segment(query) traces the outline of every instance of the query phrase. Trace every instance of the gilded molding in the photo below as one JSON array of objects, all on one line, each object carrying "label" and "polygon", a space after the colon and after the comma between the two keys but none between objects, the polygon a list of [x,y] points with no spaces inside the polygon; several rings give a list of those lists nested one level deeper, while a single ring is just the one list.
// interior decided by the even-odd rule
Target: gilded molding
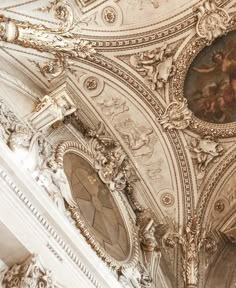
[{"label": "gilded molding", "polygon": [[[68,209],[78,228],[89,244],[92,248],[103,261],[109,266],[116,270],[121,267],[133,267],[137,264],[139,257],[139,246],[138,237],[136,229],[127,209],[126,204],[120,194],[112,190],[111,192],[118,205],[119,209],[121,209],[121,214],[127,215],[126,219],[126,224],[127,230],[129,237],[130,250],[131,252],[129,258],[125,261],[120,262],[111,257],[99,243],[91,233],[76,207],[68,206]],[[71,141],[67,141],[59,145],[56,150],[55,157],[57,163],[59,167],[63,168],[63,158],[66,153],[71,152],[77,153],[87,160],[96,169],[95,164],[97,160],[94,158],[94,154],[79,143]]]},{"label": "gilded molding", "polygon": [[92,46],[88,41],[82,40],[76,28],[78,28],[74,19],[74,14],[72,9],[69,5],[66,0],[55,0],[48,6],[41,9],[53,10],[55,17],[61,21],[61,25],[57,28],[49,28],[43,25],[38,25],[5,17],[4,15],[0,15],[0,39],[2,41],[19,45],[25,48],[31,48],[39,51],[40,52],[46,52],[53,55],[55,59],[44,63],[41,66],[37,61],[35,63],[43,76],[47,77],[51,80],[56,77],[60,76],[65,70],[69,69],[69,65],[71,64],[71,60],[78,58],[85,58],[95,53],[95,51]]},{"label": "gilded molding", "polygon": [[[170,81],[170,99],[173,101],[185,101],[186,99],[184,96],[184,85],[186,76],[189,68],[192,62],[201,50],[205,47],[207,43],[205,39],[201,39],[196,34],[186,45],[183,49],[176,61],[177,65],[177,70],[175,75]],[[192,118],[189,124],[188,128],[197,134],[203,137],[207,135],[212,137],[216,139],[219,138],[224,138],[236,136],[236,123],[218,124],[210,123],[202,120],[198,118],[192,113]],[[228,27],[226,32],[229,32],[235,29],[235,24],[231,21]]]}]

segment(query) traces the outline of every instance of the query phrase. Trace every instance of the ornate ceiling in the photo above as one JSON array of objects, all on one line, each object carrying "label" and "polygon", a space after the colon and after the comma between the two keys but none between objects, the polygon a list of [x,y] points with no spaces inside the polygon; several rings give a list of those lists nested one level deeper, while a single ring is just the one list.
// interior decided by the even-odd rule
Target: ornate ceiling
[{"label": "ornate ceiling", "polygon": [[[212,265],[214,258],[219,261],[219,268],[228,256],[233,259],[230,241],[235,243],[236,235],[234,231],[236,210],[235,169],[236,149],[235,145],[236,129],[234,108],[236,63],[235,32],[236,5],[234,0],[197,1],[181,0],[69,0],[54,1],[42,0],[1,0],[0,13],[4,15],[1,19],[0,77],[3,82],[1,89],[4,99],[21,118],[26,118],[46,94],[55,97],[62,90],[68,94],[74,110],[67,114],[62,124],[53,126],[46,137],[54,148],[63,141],[78,142],[92,153],[94,139],[98,139],[114,156],[117,151],[109,146],[111,140],[119,144],[135,176],[135,180],[127,180],[132,187],[132,193],[126,195],[131,203],[130,213],[141,220],[136,222],[141,226],[143,216],[135,204],[149,209],[149,218],[156,222],[155,238],[162,255],[161,265],[166,272],[166,287],[183,287],[184,280],[187,287],[216,287],[211,277],[219,270]],[[128,239],[123,230],[127,224],[129,232],[133,229],[131,224],[124,223],[116,207],[121,199],[114,202],[86,186],[92,184],[76,176],[77,168],[79,175],[91,173],[89,164],[76,162],[72,153],[76,145],[69,145],[70,153],[65,156],[65,172],[70,180],[74,177],[78,180],[70,184],[75,194],[74,185],[85,187],[73,197],[82,199],[79,204],[83,217],[87,217],[93,233],[107,253],[119,260],[124,258],[130,245],[135,252],[136,238]],[[95,180],[104,182],[112,192],[112,188],[98,160],[96,169],[100,174]],[[219,50],[223,53],[225,62],[217,63],[211,59]],[[219,287],[234,287],[234,276],[231,270],[227,286],[222,282]],[[12,87],[11,99],[4,94],[7,85]],[[185,278],[182,279],[181,252],[183,256]],[[187,264],[195,271],[192,276],[188,274]],[[89,128],[96,132],[96,136],[87,135]],[[148,257],[144,249],[144,263],[149,264]],[[14,94],[15,89],[24,96],[17,98]],[[83,157],[91,162],[95,161],[91,155]],[[135,263],[136,255],[130,255],[130,261]],[[100,123],[104,124],[103,130],[99,131]],[[145,240],[141,240],[141,248],[145,246]],[[31,117],[31,123],[40,129]],[[211,75],[207,72],[203,69],[211,69]],[[99,238],[101,233],[107,242]],[[195,246],[191,252],[191,242]],[[200,277],[195,273],[198,268]],[[114,261],[113,266],[119,265]]]}]

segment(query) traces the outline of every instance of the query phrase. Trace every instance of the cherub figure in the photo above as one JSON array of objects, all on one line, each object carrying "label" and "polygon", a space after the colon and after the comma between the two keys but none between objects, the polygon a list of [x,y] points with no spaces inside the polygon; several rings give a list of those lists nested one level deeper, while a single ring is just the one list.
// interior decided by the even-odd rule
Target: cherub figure
[{"label": "cherub figure", "polygon": [[168,81],[168,78],[172,76],[175,71],[175,67],[173,64],[173,52],[171,48],[165,43],[164,43],[162,47],[151,51],[146,52],[142,52],[131,56],[130,58],[130,62],[133,67],[144,76],[148,82],[151,82],[151,89],[154,90],[163,88],[164,84]]},{"label": "cherub figure", "polygon": [[224,80],[216,82],[212,82],[210,85],[212,86],[211,93],[205,93],[208,85],[209,87],[209,82],[202,90],[202,94],[201,98],[204,98],[205,113],[218,114],[222,116],[223,121],[227,121],[230,120],[230,116],[233,111],[232,107],[236,105],[236,41],[233,42],[231,41],[228,48],[224,51],[218,51],[213,54],[212,59],[213,65],[204,65],[201,67],[193,67],[193,70],[204,75],[213,75],[209,78],[217,79],[217,74],[221,73],[221,79],[224,75]]}]

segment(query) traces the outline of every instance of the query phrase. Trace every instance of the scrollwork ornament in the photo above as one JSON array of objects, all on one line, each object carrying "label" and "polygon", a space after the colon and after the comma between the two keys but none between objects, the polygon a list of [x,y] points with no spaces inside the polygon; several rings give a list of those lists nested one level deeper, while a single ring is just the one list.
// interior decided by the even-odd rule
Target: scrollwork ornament
[{"label": "scrollwork ornament", "polygon": [[189,125],[192,119],[192,112],[188,109],[186,100],[182,101],[184,102],[173,102],[168,105],[164,113],[161,117],[159,121],[163,128],[168,130],[175,129],[179,130],[182,129],[186,129]]},{"label": "scrollwork ornament", "polygon": [[210,45],[214,39],[226,33],[227,29],[227,27],[230,21],[230,17],[228,13],[223,9],[216,6],[216,4],[214,0],[206,0],[202,5],[194,9],[197,12],[198,20],[196,27],[197,34],[202,38],[206,40],[208,45]]},{"label": "scrollwork ornament", "polygon": [[29,257],[26,261],[21,264],[16,264],[7,270],[5,274],[3,279],[3,283],[5,288],[21,288],[25,287],[38,288],[38,287],[43,288],[55,288],[55,284],[52,275],[51,271],[45,269],[40,260],[38,255],[33,254],[33,255]]},{"label": "scrollwork ornament", "polygon": [[54,56],[55,60],[41,65],[36,63],[41,73],[45,77],[50,75],[52,79],[59,76],[68,68],[71,63],[70,60],[77,58],[85,58],[95,53],[90,42],[81,39],[79,33],[76,31],[77,27],[72,10],[67,1],[61,0],[56,0],[46,7],[42,8],[43,9],[53,10],[57,19],[62,20],[58,28],[49,28],[43,25],[38,25],[5,17],[4,15],[0,15],[0,40],[2,41],[19,45],[25,48],[31,48],[43,52],[51,53]]}]

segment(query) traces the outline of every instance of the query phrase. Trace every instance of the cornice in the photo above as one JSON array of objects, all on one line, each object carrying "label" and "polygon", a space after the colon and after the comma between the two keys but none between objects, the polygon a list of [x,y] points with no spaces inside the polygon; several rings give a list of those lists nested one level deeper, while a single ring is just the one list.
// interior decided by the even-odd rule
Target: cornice
[{"label": "cornice", "polygon": [[[57,215],[52,216],[55,208],[51,207],[51,209],[45,207],[44,202],[46,203],[43,195],[45,192],[36,185],[33,179],[23,171],[20,172],[16,164],[12,163],[12,157],[8,154],[12,153],[6,148],[4,148],[2,143],[1,147],[1,151],[4,152],[4,160],[0,162],[2,165],[0,169],[0,180],[2,183],[2,192],[7,198],[11,197],[10,201],[14,201],[9,193],[4,186],[12,192],[14,196],[18,198],[17,202],[20,202],[21,209],[27,213],[33,220],[33,225],[37,225],[44,233],[48,237],[47,247],[57,260],[61,262],[62,256],[63,254],[63,262],[67,256],[67,263],[70,262],[78,269],[83,276],[93,287],[102,288],[106,285],[105,287],[109,287],[109,283],[105,284],[107,279],[98,280],[94,274],[99,272],[95,266],[98,265],[99,260],[97,259],[92,260],[88,258],[87,260],[92,267],[88,268],[88,263],[83,263],[83,256],[81,254],[81,247],[84,254],[87,249],[87,257],[92,254],[96,257],[94,253],[90,250],[89,246],[85,247],[86,245],[83,239],[76,244],[76,248],[79,252],[75,252],[75,247],[73,247],[65,240],[65,236],[62,236],[60,230],[67,234],[70,229],[71,234],[66,235],[66,237],[71,237],[72,243],[77,237],[77,243],[79,235],[75,236],[74,228],[70,222],[69,227],[64,222],[69,220],[65,219],[59,224],[60,218],[56,220]],[[18,176],[13,179],[12,176],[12,171],[10,174],[8,169],[15,171],[19,171]],[[31,192],[27,191],[29,186],[34,187],[34,192],[38,195],[35,197]],[[100,263],[100,268],[105,269],[104,274],[108,273],[107,268]],[[41,212],[42,207],[44,207],[43,209],[48,209],[46,214]],[[48,203],[48,198],[46,206],[53,206],[53,203]],[[116,287],[120,287],[118,282],[112,284]],[[64,251],[61,255],[56,251]],[[28,197],[27,193],[31,193],[31,197]],[[60,224],[60,229],[56,228],[56,226]],[[55,218],[52,222],[48,219]],[[4,165],[5,161],[7,161],[8,165]],[[25,184],[28,186],[22,189]],[[114,278],[111,274],[109,277]],[[99,278],[102,276],[99,273]]]},{"label": "cornice", "polygon": [[[197,21],[197,15],[193,12],[193,8],[201,1],[199,1],[192,7],[188,9],[189,13],[182,17],[176,20],[176,16],[181,14],[185,11],[173,16],[174,22],[165,21],[153,24],[139,28],[126,30],[122,29],[114,31],[93,30],[85,29],[83,33],[81,34],[81,38],[88,41],[92,43],[97,52],[113,52],[122,51],[133,50],[165,42],[195,28]],[[230,0],[217,0],[217,7],[223,7],[230,3]],[[130,33],[130,31],[134,31],[134,33]],[[116,36],[118,33],[122,35]],[[95,35],[99,33],[99,36]],[[152,27],[156,26],[156,28]]]}]

